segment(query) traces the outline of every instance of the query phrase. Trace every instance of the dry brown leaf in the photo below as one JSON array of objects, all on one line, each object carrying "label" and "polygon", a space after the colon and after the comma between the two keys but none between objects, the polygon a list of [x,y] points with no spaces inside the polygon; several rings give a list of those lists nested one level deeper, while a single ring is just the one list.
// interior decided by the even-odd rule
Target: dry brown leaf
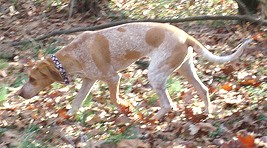
[{"label": "dry brown leaf", "polygon": [[238,140],[244,148],[254,148],[255,146],[255,140],[254,136],[250,135],[239,135],[237,136]]},{"label": "dry brown leaf", "polygon": [[119,125],[123,124],[130,123],[130,119],[124,114],[120,114],[119,117],[116,118],[115,123],[117,124],[121,124]]},{"label": "dry brown leaf", "polygon": [[229,82],[226,82],[223,86],[222,84],[222,89],[227,90],[225,91],[229,91],[233,90],[233,84]]},{"label": "dry brown leaf", "polygon": [[210,123],[198,123],[197,126],[198,126],[202,129],[207,131],[211,131],[211,132],[216,130],[217,128]]},{"label": "dry brown leaf", "polygon": [[263,41],[264,39],[263,35],[264,37],[264,32],[260,32],[262,33],[259,33],[253,36],[253,39],[256,41]]},{"label": "dry brown leaf", "polygon": [[21,136],[18,131],[14,130],[9,130],[5,132],[4,132],[0,139],[1,144],[2,143],[5,143],[7,145],[14,146],[18,146],[20,144],[20,140]]},{"label": "dry brown leaf", "polygon": [[61,108],[63,109],[59,109],[57,112],[59,116],[60,117],[64,119],[69,119],[70,117],[71,116],[67,115],[67,111],[69,111],[65,108]]},{"label": "dry brown leaf", "polygon": [[30,103],[27,107],[28,110],[33,110],[38,108],[34,105],[32,103],[31,105]]},{"label": "dry brown leaf", "polygon": [[62,95],[64,94],[60,91],[54,91],[54,92],[48,95],[48,97],[52,98],[52,99]]},{"label": "dry brown leaf", "polygon": [[192,109],[193,108],[186,107],[185,110],[185,115],[186,119],[192,121],[194,123],[199,123],[199,122],[207,117],[207,115],[203,114],[197,114],[195,115]]},{"label": "dry brown leaf", "polygon": [[248,86],[248,85],[256,87],[258,87],[262,82],[252,78],[251,79],[247,79],[240,82],[239,84],[243,86]]},{"label": "dry brown leaf", "polygon": [[232,65],[226,65],[225,67],[220,70],[224,73],[224,74],[229,75],[234,71],[234,69]]},{"label": "dry brown leaf", "polygon": [[130,148],[128,147],[133,148],[150,148],[150,145],[147,143],[146,143],[139,139],[123,139],[118,143],[117,147],[120,148]]},{"label": "dry brown leaf", "polygon": [[6,71],[4,70],[0,70],[0,76],[2,77],[6,77],[7,75]]},{"label": "dry brown leaf", "polygon": [[192,124],[189,126],[190,134],[190,135],[194,135],[197,134],[200,129],[200,127],[196,125]]}]

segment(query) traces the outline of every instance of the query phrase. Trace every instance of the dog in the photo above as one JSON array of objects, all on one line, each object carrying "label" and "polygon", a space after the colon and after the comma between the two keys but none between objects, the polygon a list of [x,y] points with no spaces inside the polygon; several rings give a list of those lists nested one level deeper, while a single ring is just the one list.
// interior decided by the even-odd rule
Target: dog
[{"label": "dog", "polygon": [[110,91],[110,98],[112,103],[118,106],[122,104],[118,94],[121,75],[118,73],[142,57],[150,57],[150,64],[148,68],[148,80],[153,89],[159,97],[160,104],[160,108],[153,119],[157,121],[172,109],[172,101],[166,89],[166,80],[171,73],[176,70],[192,84],[200,97],[205,102],[205,112],[210,113],[212,108],[207,87],[203,84],[197,75],[193,62],[193,50],[209,61],[220,63],[232,61],[237,59],[242,55],[243,51],[253,39],[249,38],[235,48],[236,50],[233,54],[226,56],[217,56],[208,51],[200,42],[182,30],[169,24],[146,22],[141,22],[137,23],[130,23],[116,26],[96,31],[86,31],[82,33],[74,40],[69,44],[51,56],[46,58],[34,66],[29,72],[29,81],[19,90],[18,94],[24,98],[31,98],[39,93],[42,89],[56,81],[59,82],[69,83],[68,76],[75,74],[82,78],[82,86],[73,100],[72,107],[68,112],[69,116],[73,114],[78,110],[82,103],[89,93],[92,87],[98,79],[107,83]]}]

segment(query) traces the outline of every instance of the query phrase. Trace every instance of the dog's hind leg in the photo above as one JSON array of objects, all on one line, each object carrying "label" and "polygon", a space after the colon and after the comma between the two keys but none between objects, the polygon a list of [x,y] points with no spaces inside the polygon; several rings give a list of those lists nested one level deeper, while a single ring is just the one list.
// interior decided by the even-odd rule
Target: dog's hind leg
[{"label": "dog's hind leg", "polygon": [[[152,117],[152,120],[158,120],[161,118],[172,109],[172,107],[173,103],[167,90],[166,89],[166,82],[168,77],[174,69],[170,69],[167,65],[161,64],[160,63],[156,65],[150,64],[150,65],[148,69],[148,79],[152,87],[158,96],[159,97],[160,105],[160,109],[154,117]],[[152,59],[151,62],[152,63],[153,63]]]},{"label": "dog's hind leg", "polygon": [[172,50],[168,50],[166,51],[170,54],[166,54],[159,52],[165,50],[163,49],[162,49],[157,52],[156,51],[154,55],[152,55],[150,64],[148,70],[148,79],[153,88],[159,97],[160,102],[160,106],[161,108],[157,113],[152,119],[154,120],[158,120],[162,117],[173,108],[176,108],[173,103],[167,90],[166,89],[166,82],[168,78],[168,77],[176,68],[180,67],[185,60],[190,55],[192,51],[190,53],[187,49],[187,46],[183,44],[178,44],[174,46]]},{"label": "dog's hind leg", "polygon": [[71,106],[72,108],[66,113],[69,115],[71,115],[75,113],[80,107],[83,101],[88,95],[90,93],[91,89],[95,82],[94,80],[86,79],[87,78],[83,79],[82,85],[76,96],[73,101],[72,105]]},{"label": "dog's hind leg", "polygon": [[211,111],[211,107],[210,100],[208,92],[208,88],[203,84],[197,75],[193,62],[193,57],[191,56],[188,60],[187,59],[179,69],[178,71],[181,75],[187,79],[189,83],[191,83],[196,90],[201,99],[203,99],[203,100],[205,104],[205,111],[206,113],[210,113]]}]

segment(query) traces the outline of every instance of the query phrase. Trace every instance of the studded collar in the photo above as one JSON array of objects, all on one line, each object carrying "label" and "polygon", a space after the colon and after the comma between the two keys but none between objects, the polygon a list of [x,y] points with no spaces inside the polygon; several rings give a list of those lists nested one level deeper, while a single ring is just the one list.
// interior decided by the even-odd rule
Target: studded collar
[{"label": "studded collar", "polygon": [[58,70],[60,73],[62,77],[65,84],[69,84],[69,80],[67,76],[67,74],[65,70],[62,65],[58,59],[55,55],[51,54],[50,57]]}]

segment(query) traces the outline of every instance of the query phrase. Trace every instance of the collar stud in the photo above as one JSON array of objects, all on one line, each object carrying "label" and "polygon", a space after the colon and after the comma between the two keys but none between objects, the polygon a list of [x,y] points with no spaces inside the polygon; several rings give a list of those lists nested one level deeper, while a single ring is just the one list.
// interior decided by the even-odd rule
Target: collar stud
[{"label": "collar stud", "polygon": [[65,70],[62,65],[58,59],[55,55],[51,54],[50,57],[58,70],[60,72],[61,76],[62,77],[64,82],[66,85],[69,84],[69,80],[67,76],[67,74]]}]

